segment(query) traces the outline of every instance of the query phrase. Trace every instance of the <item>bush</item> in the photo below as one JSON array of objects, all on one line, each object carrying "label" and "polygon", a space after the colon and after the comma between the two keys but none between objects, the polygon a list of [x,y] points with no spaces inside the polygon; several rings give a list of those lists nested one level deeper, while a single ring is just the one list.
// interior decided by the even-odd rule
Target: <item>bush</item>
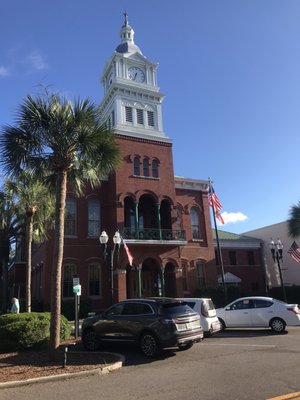
[{"label": "bush", "polygon": [[[31,348],[39,348],[48,346],[50,335],[50,313],[37,313],[34,312],[30,313],[10,314],[0,315],[0,351],[2,352],[23,350]],[[69,338],[71,332],[71,328],[68,323],[67,319],[63,316],[61,316],[61,340],[65,340]]]}]

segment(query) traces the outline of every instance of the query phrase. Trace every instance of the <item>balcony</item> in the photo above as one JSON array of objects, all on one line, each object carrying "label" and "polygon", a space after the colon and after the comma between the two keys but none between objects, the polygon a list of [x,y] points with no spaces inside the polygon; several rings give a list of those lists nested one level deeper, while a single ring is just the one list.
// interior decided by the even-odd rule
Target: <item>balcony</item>
[{"label": "balcony", "polygon": [[134,228],[124,228],[122,233],[122,237],[126,240],[134,243],[153,244],[158,245],[156,244],[173,245],[186,245],[186,235],[184,230],[158,229],[151,229],[153,228],[135,230]]}]

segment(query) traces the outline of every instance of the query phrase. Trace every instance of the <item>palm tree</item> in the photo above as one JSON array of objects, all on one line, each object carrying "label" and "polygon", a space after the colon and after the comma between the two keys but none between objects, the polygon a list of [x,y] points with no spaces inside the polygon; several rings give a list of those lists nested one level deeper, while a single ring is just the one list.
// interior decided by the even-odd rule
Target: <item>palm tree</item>
[{"label": "palm tree", "polygon": [[300,235],[300,202],[297,203],[299,204],[293,205],[290,209],[288,223],[288,231],[290,236],[294,238],[299,237]]},{"label": "palm tree", "polygon": [[102,177],[113,171],[119,160],[119,151],[112,134],[101,125],[97,107],[88,100],[76,100],[72,103],[56,94],[47,94],[43,96],[32,97],[28,95],[20,106],[16,126],[5,126],[0,137],[0,153],[2,157],[1,163],[7,175],[18,176],[22,169],[28,169],[37,174],[42,173],[55,178],[55,223],[54,248],[51,289],[51,310],[50,343],[51,356],[54,357],[60,343],[61,282],[64,236],[64,223],[67,181],[73,181],[79,191],[84,189],[83,183],[87,182],[93,187],[100,184]]},{"label": "palm tree", "polygon": [[7,181],[6,186],[16,197],[19,215],[24,219],[26,227],[25,242],[26,240],[26,311],[31,313],[31,281],[32,259],[32,243],[34,242],[39,243],[47,237],[47,228],[49,228],[54,216],[54,197],[49,187],[45,186],[45,184],[30,172],[24,170],[19,175],[17,180],[13,180]]}]

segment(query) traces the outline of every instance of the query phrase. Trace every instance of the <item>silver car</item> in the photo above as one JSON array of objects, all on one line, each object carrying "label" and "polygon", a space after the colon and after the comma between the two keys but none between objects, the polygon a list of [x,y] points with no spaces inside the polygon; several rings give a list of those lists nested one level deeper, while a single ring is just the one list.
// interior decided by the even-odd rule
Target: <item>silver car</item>
[{"label": "silver car", "polygon": [[216,312],[223,329],[228,328],[255,328],[253,327],[271,328],[273,332],[282,333],[288,325],[293,326],[300,326],[300,311],[297,304],[288,304],[270,297],[254,296],[252,297],[245,297],[237,299],[223,308],[217,308]]}]

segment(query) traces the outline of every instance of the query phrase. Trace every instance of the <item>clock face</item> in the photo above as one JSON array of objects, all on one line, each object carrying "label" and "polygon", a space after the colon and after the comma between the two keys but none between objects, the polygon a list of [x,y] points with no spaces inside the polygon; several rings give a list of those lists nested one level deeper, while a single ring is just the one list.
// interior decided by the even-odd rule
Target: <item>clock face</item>
[{"label": "clock face", "polygon": [[145,76],[144,71],[137,67],[130,67],[128,70],[128,75],[129,79],[130,79],[136,82],[141,83],[145,81]]}]

